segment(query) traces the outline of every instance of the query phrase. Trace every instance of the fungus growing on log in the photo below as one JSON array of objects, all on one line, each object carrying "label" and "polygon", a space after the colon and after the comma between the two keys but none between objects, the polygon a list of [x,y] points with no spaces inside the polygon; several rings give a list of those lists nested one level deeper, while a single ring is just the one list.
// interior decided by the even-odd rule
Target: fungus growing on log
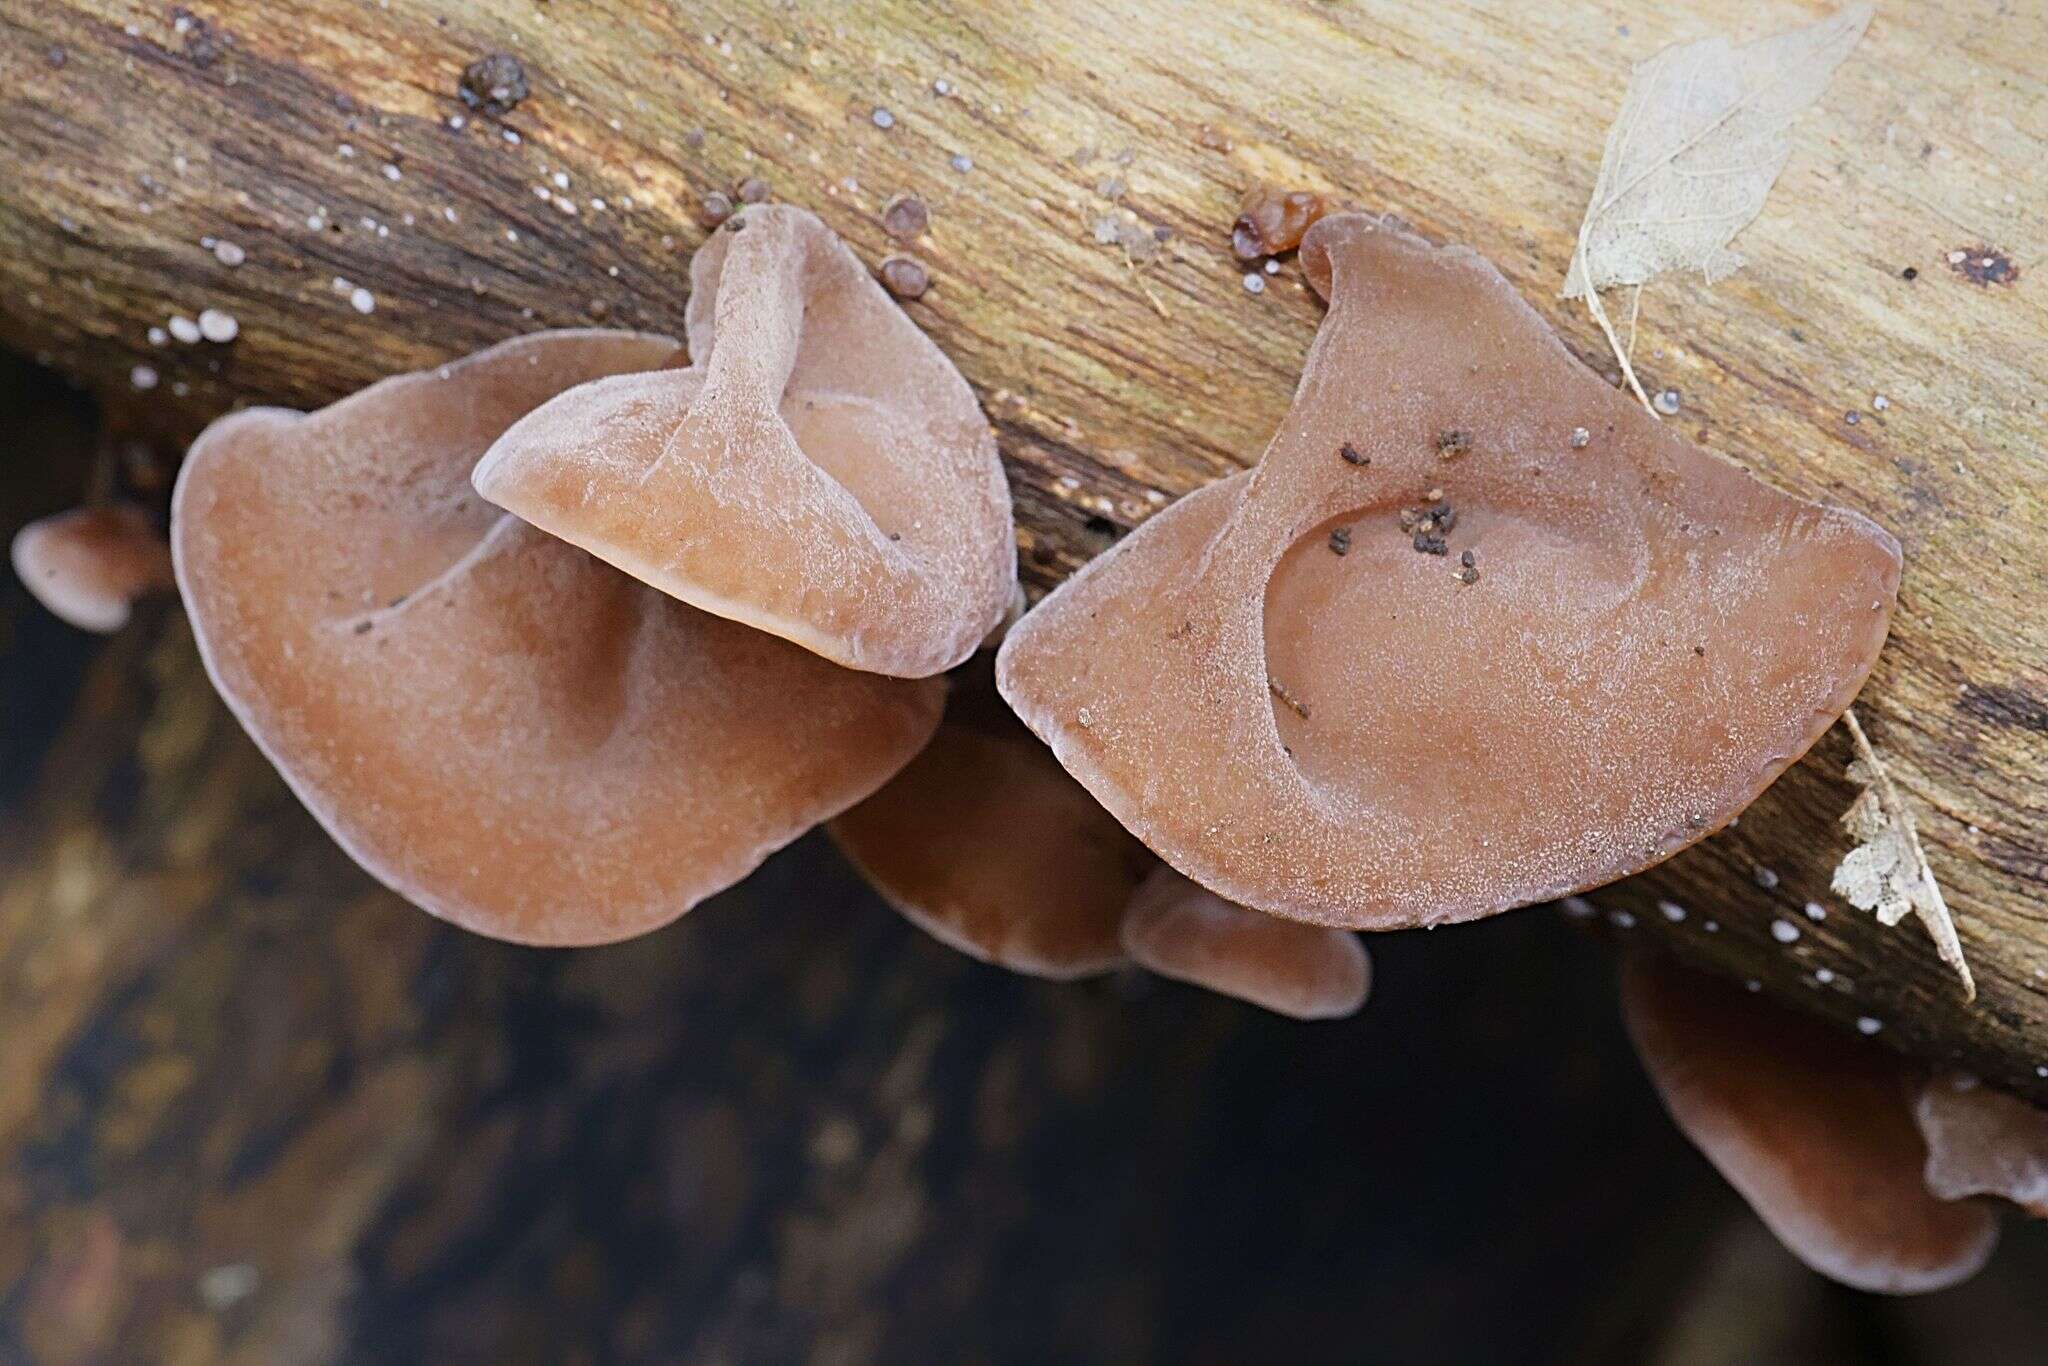
[{"label": "fungus growing on log", "polygon": [[617,376],[567,392],[511,427],[474,471],[476,488],[489,500],[694,607],[779,635],[847,667],[907,677],[934,675],[965,660],[1007,609],[1016,579],[1011,502],[991,429],[965,380],[820,220],[793,206],[744,208],[696,255],[687,318],[693,367]]},{"label": "fungus growing on log", "polygon": [[1959,1283],[1982,1267],[1998,1241],[1997,1210],[1986,1201],[1945,1199],[1922,1179],[1929,1154],[1908,1110],[1911,1065],[1883,1049],[1705,976],[1632,961],[1622,971],[1622,1000],[1630,1036],[1671,1116],[1781,1241],[1813,1270],[1858,1289],[1889,1294],[1919,1293]]},{"label": "fungus growing on log", "polygon": [[[1861,515],[1797,499],[1686,443],[1584,368],[1484,258],[1359,215],[1332,215],[1311,228],[1301,250],[1306,277],[1331,306],[1307,361],[1294,405],[1258,466],[1187,496],[1069,579],[1011,631],[997,660],[1001,692],[1099,801],[1168,862],[1231,902],[1315,923],[1372,930],[1462,921],[1603,884],[1656,863],[1724,825],[1809,747],[1855,696],[1883,644],[1901,563],[1894,539]],[[1462,434],[1454,461],[1439,452],[1445,431]]]},{"label": "fungus growing on log", "polygon": [[979,658],[956,679],[945,718],[932,742],[880,791],[831,821],[827,829],[851,862],[896,910],[938,940],[982,961],[1036,976],[1066,980],[1108,970],[1124,961],[1118,927],[1133,891],[1156,862],[1057,762],[996,697],[987,661]]},{"label": "fungus growing on log", "polygon": [[1364,1003],[1369,989],[1370,963],[1365,948],[1352,932],[1298,923],[1233,905],[1172,869],[1160,865],[1138,890],[1122,922],[1123,947],[1137,963],[1160,975],[1197,985],[1299,1020],[1335,1019],[1353,1015]]},{"label": "fungus growing on log", "polygon": [[171,554],[165,537],[143,509],[131,504],[106,504],[79,508],[40,519],[18,530],[11,545],[12,564],[23,585],[52,615],[81,630],[104,634],[116,631],[128,622],[134,603],[147,594],[172,587]]},{"label": "fungus growing on log", "polygon": [[1928,1189],[1942,1198],[1955,1199],[1976,1195],[1997,1196],[2015,1204],[2036,1218],[2048,1219],[2048,1112],[1960,1073],[1933,1078],[1922,1089],[1914,1107],[1914,1117],[1928,1150],[1925,1176]]},{"label": "fungus growing on log", "polygon": [[373,875],[425,910],[486,935],[533,944],[605,943],[656,928],[747,873],[778,846],[872,792],[923,746],[939,720],[944,688],[844,670],[787,643],[674,601],[477,499],[468,481],[478,456],[513,421],[572,385],[671,363],[680,348],[667,337],[590,330],[527,335],[439,369],[388,379],[316,413],[254,408],[219,420],[192,447],[174,493],[172,528],[177,574],[207,670],[231,709],[320,822]]}]

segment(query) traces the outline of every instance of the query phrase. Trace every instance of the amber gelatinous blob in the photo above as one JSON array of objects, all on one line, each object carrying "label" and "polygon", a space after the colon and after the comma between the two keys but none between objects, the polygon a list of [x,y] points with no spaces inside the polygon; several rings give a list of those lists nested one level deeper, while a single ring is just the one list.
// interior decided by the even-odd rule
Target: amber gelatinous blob
[{"label": "amber gelatinous blob", "polygon": [[1134,960],[1153,972],[1240,999],[1300,1020],[1338,1019],[1353,1014],[1363,1005],[1369,988],[1370,962],[1355,933],[1270,916],[1229,903],[1169,867],[1160,866],[1138,890],[1124,918],[1121,942]]},{"label": "amber gelatinous blob", "polygon": [[1298,246],[1307,230],[1327,212],[1326,200],[1319,194],[1306,190],[1285,191],[1275,186],[1262,184],[1249,191],[1242,202],[1232,233],[1233,252],[1241,260],[1250,260],[1291,250]]},{"label": "amber gelatinous blob", "polygon": [[617,377],[565,393],[507,431],[475,469],[475,485],[486,498],[687,603],[775,634],[849,667],[909,677],[938,673],[965,660],[1006,609],[1016,580],[1011,502],[991,429],[963,377],[820,220],[788,205],[743,208],[696,254],[687,321],[693,368]]},{"label": "amber gelatinous blob", "polygon": [[172,526],[178,577],[207,668],[230,707],[320,822],[369,872],[427,911],[493,937],[538,944],[597,944],[653,929],[743,876],[775,848],[872,791],[912,757],[938,723],[944,687],[847,671],[783,641],[683,605],[482,501],[468,481],[477,457],[511,422],[574,384],[669,364],[679,347],[666,337],[595,331],[528,335],[440,369],[389,379],[315,414],[259,408],[221,419],[192,447],[175,492]]},{"label": "amber gelatinous blob", "polygon": [[1883,644],[1900,568],[1896,542],[1863,516],[1786,495],[1682,438],[1586,370],[1482,257],[1355,214],[1321,221],[1303,243],[1304,273],[1330,303],[1291,410],[1257,468],[1202,489],[1157,516],[1054,592],[1010,632],[997,663],[1002,693],[1104,805],[1167,861],[1232,902],[1317,923],[1375,930],[1465,920],[1595,886],[1653,864],[1725,824],[1814,742],[1856,694]]},{"label": "amber gelatinous blob", "polygon": [[115,632],[128,621],[135,600],[172,585],[171,553],[166,538],[143,509],[131,504],[110,504],[79,508],[42,518],[18,530],[11,547],[12,566],[28,591],[54,615],[78,629],[99,633]]},{"label": "amber gelatinous blob", "polygon": [[935,938],[982,961],[1036,976],[1069,979],[1107,970],[1124,961],[1118,926],[1134,889],[1157,862],[1061,766],[995,695],[988,659],[981,657],[959,672],[943,723],[930,745],[882,789],[828,824],[834,841],[891,905]]},{"label": "amber gelatinous blob", "polygon": [[1860,1289],[1891,1294],[1917,1293],[1956,1284],[1981,1268],[1997,1243],[1997,1209],[1983,1201],[1952,1201],[1932,1195],[1922,1179],[1927,1151],[1909,1113],[1910,1066],[1888,1050],[1708,977],[1637,961],[1624,966],[1621,995],[1630,1036],[1673,1119],[1788,1248],[1819,1273]]}]

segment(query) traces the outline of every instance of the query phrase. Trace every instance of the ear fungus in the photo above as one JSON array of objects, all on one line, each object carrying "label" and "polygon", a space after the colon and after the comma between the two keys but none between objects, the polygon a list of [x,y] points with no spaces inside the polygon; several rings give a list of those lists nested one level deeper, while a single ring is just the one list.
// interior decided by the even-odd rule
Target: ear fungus
[{"label": "ear fungus", "polygon": [[1229,903],[1169,867],[1161,866],[1146,880],[1132,900],[1123,920],[1122,942],[1134,961],[1156,973],[1230,996],[1297,1020],[1341,1019],[1357,1012],[1365,1002],[1370,982],[1370,959],[1355,933],[1270,916]]},{"label": "ear fungus", "polygon": [[1944,1288],[1971,1277],[1988,1259],[1999,1237],[1996,1209],[1985,1202],[1942,1199],[1922,1181],[1927,1152],[1907,1107],[1913,1083],[1907,1063],[1883,1049],[1705,976],[1638,961],[1623,966],[1622,1000],[1630,1037],[1673,1119],[1788,1248],[1815,1271],[1855,1288],[1901,1295]]},{"label": "ear fungus", "polygon": [[933,937],[977,959],[1029,975],[1066,980],[1110,970],[1125,960],[1118,929],[1127,901],[1156,861],[1061,766],[995,696],[989,661],[983,656],[956,675],[945,718],[932,742],[880,791],[834,819],[827,828],[844,854],[894,908]]},{"label": "ear fungus", "polygon": [[128,620],[136,599],[172,586],[171,554],[165,537],[142,507],[123,503],[82,507],[40,519],[18,530],[11,547],[12,564],[23,585],[52,614],[78,629],[104,634],[119,630]]},{"label": "ear fungus", "polygon": [[1855,695],[1881,649],[1900,570],[1896,542],[1863,516],[1788,496],[1684,441],[1585,369],[1484,258],[1358,215],[1337,215],[1311,227],[1300,252],[1310,283],[1330,301],[1292,408],[1258,466],[1183,498],[1069,580],[1010,631],[997,661],[1002,694],[1099,801],[1168,862],[1232,902],[1319,924],[1380,930],[1461,921],[1603,884],[1657,862],[1728,822],[1821,735]]},{"label": "ear fungus", "polygon": [[1016,584],[1011,503],[991,430],[969,387],[943,353],[892,303],[844,244],[812,214],[788,206],[752,206],[735,215],[694,258],[687,324],[693,368],[619,376],[564,393],[510,428],[477,466],[474,483],[484,497],[686,603],[783,637],[847,667],[909,677],[927,676],[961,663],[1004,614]]},{"label": "ear fungus", "polygon": [[207,670],[230,708],[319,821],[371,874],[428,911],[483,934],[536,945],[605,943],[658,927],[742,876],[795,835],[865,796],[907,762],[937,726],[944,687],[846,671],[792,645],[674,601],[477,499],[468,480],[478,456],[515,420],[573,385],[668,364],[679,348],[669,338],[586,330],[525,336],[437,370],[391,378],[313,414],[257,408],[219,420],[192,447],[174,493],[172,529],[177,576]]}]

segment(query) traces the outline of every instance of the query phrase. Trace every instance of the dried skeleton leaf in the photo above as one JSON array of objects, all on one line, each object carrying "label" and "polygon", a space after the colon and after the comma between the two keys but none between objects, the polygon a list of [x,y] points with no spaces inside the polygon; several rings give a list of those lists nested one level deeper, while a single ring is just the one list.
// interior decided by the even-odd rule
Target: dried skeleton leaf
[{"label": "dried skeleton leaf", "polygon": [[990,427],[962,376],[816,216],[788,206],[751,206],[734,216],[694,258],[687,321],[692,367],[613,377],[567,392],[507,430],[478,465],[474,483],[484,497],[684,602],[785,638],[847,667],[909,677],[936,674],[963,661],[1002,616],[1016,581],[1010,498]]},{"label": "dried skeleton leaf", "polygon": [[1585,297],[1640,398],[1642,393],[1597,294],[1615,285],[1640,285],[1665,270],[1694,269],[1713,282],[1742,264],[1727,245],[1758,213],[1792,151],[1791,129],[1797,117],[1817,100],[1833,72],[1861,37],[1873,14],[1869,5],[1851,5],[1812,25],[1737,46],[1718,36],[1666,48],[1633,69],[1620,112],[1611,130],[1562,293],[1565,298]]},{"label": "dried skeleton leaf", "polygon": [[1931,1192],[1922,1179],[1927,1150],[1907,1108],[1911,1085],[1903,1060],[1870,1043],[1698,974],[1637,962],[1624,967],[1622,995],[1626,1023],[1639,1055],[1673,1119],[1786,1246],[1817,1272],[1862,1290],[1894,1294],[1917,1293],[1956,1284],[1981,1268],[1998,1241],[1997,1211],[1981,1201],[1951,1201]]},{"label": "dried skeleton leaf", "polygon": [[1832,890],[1860,909],[1873,911],[1884,926],[1896,926],[1908,912],[1915,914],[1933,940],[1941,960],[1957,972],[1968,1000],[1977,993],[1952,917],[1920,843],[1912,813],[1868,739],[1852,709],[1844,714],[1856,752],[1848,773],[1863,789],[1841,820],[1856,845],[1839,863],[1832,878]]},{"label": "dried skeleton leaf", "polygon": [[1370,959],[1355,933],[1273,917],[1229,903],[1170,868],[1161,866],[1139,887],[1122,922],[1123,945],[1137,963],[1160,975],[1197,985],[1298,1020],[1341,1019],[1357,1012],[1368,996]]},{"label": "dried skeleton leaf", "polygon": [[490,936],[536,944],[604,943],[658,927],[747,873],[777,847],[871,792],[913,756],[937,725],[944,687],[846,671],[783,641],[683,605],[477,499],[468,480],[479,454],[519,417],[575,384],[670,364],[679,347],[666,337],[594,331],[528,335],[437,370],[392,378],[316,413],[254,409],[215,422],[191,449],[173,497],[173,538],[178,578],[207,670],[234,713],[321,823],[375,877],[430,912]]},{"label": "dried skeleton leaf", "polygon": [[979,960],[1035,976],[1066,980],[1107,970],[1124,961],[1118,926],[1133,891],[1156,862],[1061,766],[996,697],[987,657],[979,657],[956,677],[945,720],[930,745],[880,791],[833,820],[827,828],[843,852],[890,904],[931,936]]},{"label": "dried skeleton leaf", "polygon": [[[1193,493],[1084,568],[1012,629],[997,660],[1004,697],[1102,803],[1169,863],[1232,902],[1315,923],[1373,930],[1466,920],[1598,885],[1655,863],[1726,823],[1815,741],[1855,695],[1883,643],[1900,567],[1896,542],[1861,515],[1792,498],[1680,439],[1584,369],[1484,258],[1355,214],[1324,218],[1302,244],[1305,274],[1330,303],[1291,410],[1257,468]],[[1444,432],[1461,433],[1457,459],[1439,450]]]}]

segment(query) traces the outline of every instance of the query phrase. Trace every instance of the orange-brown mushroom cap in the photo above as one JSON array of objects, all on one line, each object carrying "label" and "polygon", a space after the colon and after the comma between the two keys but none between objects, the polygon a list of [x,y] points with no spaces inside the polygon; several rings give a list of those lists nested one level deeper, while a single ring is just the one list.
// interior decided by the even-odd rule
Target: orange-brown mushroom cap
[{"label": "orange-brown mushroom cap", "polygon": [[1994,1208],[1982,1201],[1949,1201],[1931,1193],[1922,1180],[1926,1151],[1907,1108],[1911,1085],[1904,1062],[1875,1045],[1712,979],[1660,965],[1633,962],[1623,967],[1622,998],[1629,1032],[1656,1088],[1677,1124],[1791,1251],[1819,1273],[1859,1289],[1890,1294],[1918,1293],[1953,1285],[1980,1270],[1995,1246],[1999,1229]]},{"label": "orange-brown mushroom cap", "polygon": [[2004,1198],[2038,1218],[2048,1218],[2048,1113],[2017,1097],[1985,1085],[1966,1075],[1950,1074],[1927,1081],[1915,1103],[1914,1117],[1928,1150],[1925,1172],[1926,1185],[1933,1194],[1949,1200],[1984,1194]]},{"label": "orange-brown mushroom cap", "polygon": [[841,850],[893,907],[933,937],[979,960],[1035,976],[1070,979],[1108,970],[1124,961],[1118,927],[1131,894],[1156,862],[1060,765],[996,697],[987,659],[976,659],[956,680],[945,718],[931,744],[881,790],[831,821],[828,828]]},{"label": "orange-brown mushroom cap", "polygon": [[546,945],[606,942],[655,928],[747,873],[774,849],[873,790],[912,756],[937,726],[944,688],[844,670],[785,642],[680,604],[479,500],[468,481],[477,456],[515,419],[575,383],[664,364],[678,349],[668,338],[597,331],[528,335],[438,370],[392,378],[316,413],[255,409],[216,422],[191,449],[173,498],[177,574],[207,668],[232,710],[320,822],[370,873],[430,912],[493,937]]},{"label": "orange-brown mushroom cap", "polygon": [[848,667],[910,677],[937,673],[964,661],[1007,610],[1016,578],[1011,504],[991,429],[965,380],[815,215],[787,206],[754,206],[736,215],[696,254],[687,322],[694,368],[617,377],[564,394],[505,432],[474,472],[483,496],[685,602],[789,639]]},{"label": "orange-brown mushroom cap", "polygon": [[149,593],[172,587],[171,551],[166,539],[144,510],[129,503],[82,507],[40,519],[17,531],[10,554],[17,575],[32,595],[54,615],[78,629],[108,634],[127,624],[134,602]]},{"label": "orange-brown mushroom cap", "polygon": [[1122,924],[1122,944],[1134,960],[1155,973],[1206,988],[1303,1021],[1351,1016],[1363,1005],[1369,989],[1370,959],[1355,933],[1275,917],[1232,904],[1164,865],[1147,879],[1132,900]]},{"label": "orange-brown mushroom cap", "polygon": [[1290,412],[1257,468],[1186,496],[1068,581],[1009,632],[997,664],[1002,693],[1101,802],[1166,860],[1233,902],[1317,923],[1378,929],[1466,920],[1605,883],[1659,861],[1724,824],[1795,760],[1851,701],[1882,646],[1900,567],[1896,543],[1864,517],[1783,494],[1683,440],[1583,368],[1484,258],[1355,214],[1311,228],[1301,252],[1309,280],[1331,301]]}]

